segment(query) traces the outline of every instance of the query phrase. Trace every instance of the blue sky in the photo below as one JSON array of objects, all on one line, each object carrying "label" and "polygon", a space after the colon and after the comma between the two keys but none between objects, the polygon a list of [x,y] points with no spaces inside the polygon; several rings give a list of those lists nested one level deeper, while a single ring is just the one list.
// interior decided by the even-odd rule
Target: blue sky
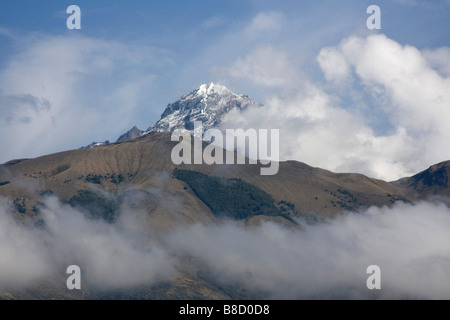
[{"label": "blue sky", "polygon": [[[113,140],[134,125],[144,129],[159,118],[166,105],[203,83],[214,81],[225,85],[233,91],[250,95],[253,99],[275,107],[273,112],[284,113],[290,105],[300,111],[310,92],[319,92],[312,100],[325,99],[328,107],[356,118],[362,123],[353,131],[371,137],[370,144],[379,145],[382,138],[399,143],[401,128],[406,130],[405,140],[429,134],[429,130],[398,119],[404,101],[394,94],[398,88],[373,74],[361,72],[364,60],[344,45],[349,38],[368,39],[374,35],[383,35],[373,41],[387,47],[378,54],[388,54],[396,45],[415,48],[446,85],[448,77],[447,49],[450,45],[449,0],[343,1],[226,1],[222,0],[194,1],[25,1],[2,0],[0,5],[0,106],[1,134],[19,135],[15,138],[1,139],[2,151],[0,163],[14,158],[32,157],[82,146],[94,141]],[[304,143],[287,146],[286,157],[339,171],[355,170],[379,177],[391,177],[412,172],[436,160],[446,160],[447,155],[438,152],[413,164],[406,159],[418,155],[409,149],[387,160],[378,147],[369,151],[361,147],[361,154],[353,155],[356,146],[341,140],[335,142],[343,153],[331,162],[323,161],[324,154]],[[82,12],[82,30],[67,30],[65,9],[72,4],[78,5]],[[381,31],[366,29],[366,8],[373,3],[381,7]],[[337,75],[329,70],[337,67],[318,60],[321,53],[328,61],[343,58],[350,71]],[[296,114],[288,119],[284,118],[269,125],[283,127],[298,118],[297,128],[305,118]],[[422,142],[427,145],[437,144],[437,133]],[[322,122],[322,129],[343,130]],[[371,42],[354,47],[362,52]],[[322,151],[330,147],[325,134]],[[286,137],[297,134],[286,129]],[[395,112],[387,108],[387,104],[395,106]],[[384,61],[381,57],[373,56],[374,61]],[[319,118],[317,113],[307,123]],[[341,137],[330,130],[329,135]],[[269,126],[265,122],[252,124]],[[348,162],[350,150],[353,158]],[[387,65],[380,63],[380,70]]]}]

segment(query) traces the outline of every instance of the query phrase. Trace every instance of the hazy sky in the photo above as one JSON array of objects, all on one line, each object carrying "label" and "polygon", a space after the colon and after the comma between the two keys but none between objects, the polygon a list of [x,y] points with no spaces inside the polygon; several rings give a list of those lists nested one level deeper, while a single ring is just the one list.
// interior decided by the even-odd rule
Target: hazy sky
[{"label": "hazy sky", "polygon": [[[0,2],[0,130],[1,162],[23,157],[31,157],[79,147],[94,141],[114,140],[135,124],[143,130],[158,120],[166,105],[203,83],[212,81],[227,85],[233,92],[246,94],[271,108],[272,120],[252,118],[252,126],[282,128],[281,140],[294,142],[282,146],[282,156],[337,171],[359,171],[379,178],[392,179],[424,169],[435,162],[450,159],[450,149],[445,144],[450,136],[446,123],[449,105],[450,45],[450,2],[445,0],[350,1],[95,1],[19,1],[5,0]],[[372,3],[381,7],[381,30],[368,30],[366,9]],[[81,9],[81,30],[68,30],[66,7],[76,3]],[[230,119],[236,125],[240,119]]]}]

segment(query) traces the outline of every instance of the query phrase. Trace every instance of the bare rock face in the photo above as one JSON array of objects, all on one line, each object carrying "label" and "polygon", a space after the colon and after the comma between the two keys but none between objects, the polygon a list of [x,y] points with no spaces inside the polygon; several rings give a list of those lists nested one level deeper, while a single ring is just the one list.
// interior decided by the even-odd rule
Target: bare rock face
[{"label": "bare rock face", "polygon": [[139,137],[143,134],[143,131],[139,130],[135,125],[134,127],[119,137],[116,142],[121,142]]}]

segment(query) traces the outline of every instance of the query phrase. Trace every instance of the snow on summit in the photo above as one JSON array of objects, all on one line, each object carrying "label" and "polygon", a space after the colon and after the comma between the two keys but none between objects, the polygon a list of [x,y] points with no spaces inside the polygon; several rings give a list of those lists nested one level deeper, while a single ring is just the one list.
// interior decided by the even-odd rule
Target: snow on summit
[{"label": "snow on summit", "polygon": [[[234,109],[243,110],[252,105],[262,106],[256,103],[246,95],[236,94],[230,91],[227,87],[211,82],[212,83],[203,84],[189,93],[182,96],[178,101],[168,104],[163,113],[160,120],[154,125],[150,127],[144,132],[134,127],[127,132],[120,136],[116,142],[121,142],[154,132],[171,132],[176,129],[182,129],[193,130],[194,121],[202,121],[204,130],[216,127],[221,123],[226,114]],[[102,143],[93,143],[83,148],[92,148],[109,143],[109,141]]]},{"label": "snow on summit", "polygon": [[155,131],[164,132],[170,132],[176,129],[182,129],[193,130],[193,121],[202,121],[204,130],[215,127],[220,123],[225,115],[231,110],[235,108],[239,110],[245,109],[251,105],[257,104],[247,96],[235,94],[223,85],[219,85],[212,82],[207,84],[201,84],[198,88],[183,96],[177,101],[168,105],[162,115],[161,118],[154,126],[149,128],[146,133]]}]

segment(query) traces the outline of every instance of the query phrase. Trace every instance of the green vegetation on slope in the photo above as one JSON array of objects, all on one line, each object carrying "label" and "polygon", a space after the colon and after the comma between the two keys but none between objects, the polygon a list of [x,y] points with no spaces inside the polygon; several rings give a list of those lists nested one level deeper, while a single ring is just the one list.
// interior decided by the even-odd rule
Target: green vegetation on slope
[{"label": "green vegetation on slope", "polygon": [[116,218],[119,205],[116,201],[108,198],[102,194],[87,190],[80,190],[77,195],[73,197],[69,200],[69,204],[74,207],[81,209],[89,218],[98,219],[103,219],[108,222],[114,222]]},{"label": "green vegetation on slope", "polygon": [[257,215],[264,215],[275,216],[280,215],[279,209],[275,205],[274,200],[269,194],[258,188],[239,179],[229,179],[217,177],[212,177],[202,173],[194,171],[176,169],[174,172],[174,177],[187,183],[199,199],[205,203],[217,217],[223,218],[242,219]]}]

